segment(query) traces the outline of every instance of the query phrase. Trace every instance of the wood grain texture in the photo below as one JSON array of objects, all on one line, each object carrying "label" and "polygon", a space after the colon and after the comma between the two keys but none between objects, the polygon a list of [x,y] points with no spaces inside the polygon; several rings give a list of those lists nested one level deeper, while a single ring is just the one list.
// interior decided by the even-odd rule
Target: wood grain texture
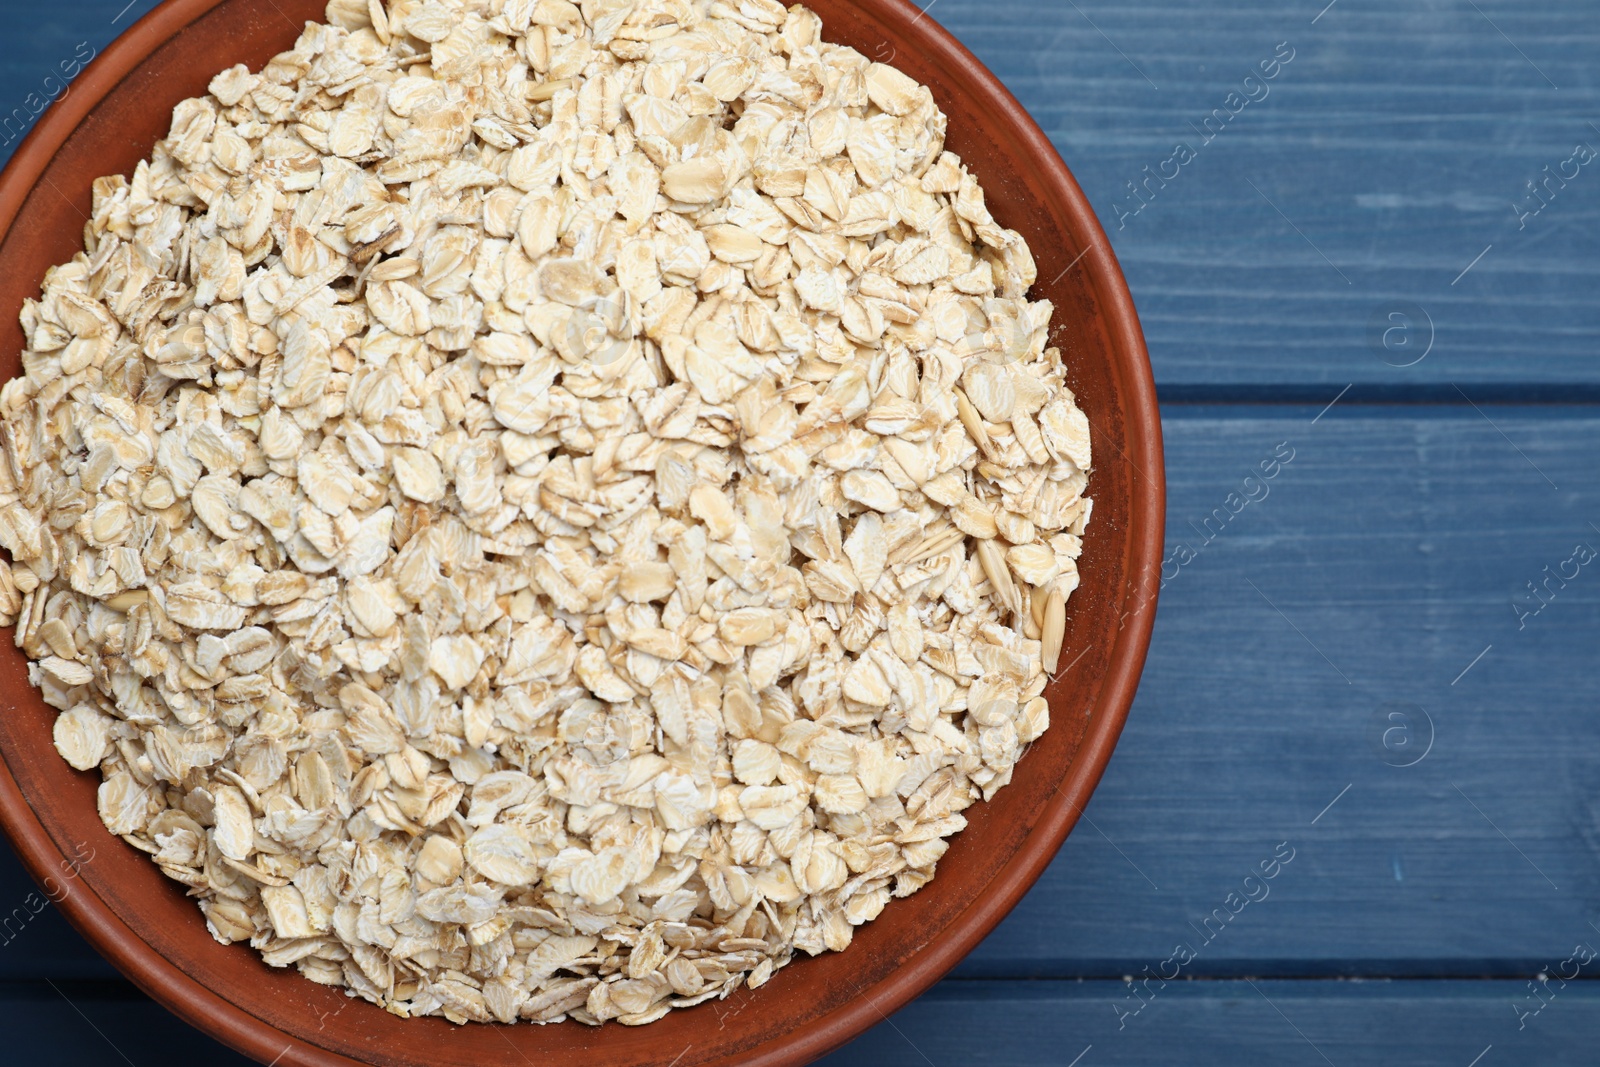
[{"label": "wood grain texture", "polygon": [[[1122,981],[947,982],[850,1045],[818,1062],[826,1067],[1159,1067],[1253,1063],[1289,1067],[1373,1067],[1486,1067],[1536,1063],[1544,1067],[1592,1067],[1594,1043],[1600,1039],[1600,990],[1594,982],[1550,983],[1533,992],[1524,980],[1453,982],[1297,982],[1266,979],[1154,983],[1137,998]],[[204,1063],[211,1067],[245,1067],[249,1062],[192,1030],[140,995],[95,984],[58,983],[57,987],[0,987],[0,1023],[7,1035],[8,1062],[90,1064]],[[667,1067],[669,1055],[652,1066]]]},{"label": "wood grain texture", "polygon": [[[1281,840],[1300,849],[1265,901],[1244,911],[1199,959],[1201,973],[1391,974],[1406,975],[1517,973],[1589,930],[1596,900],[1594,678],[1586,668],[1600,633],[1600,573],[1585,567],[1535,615],[1512,609],[1549,567],[1558,569],[1579,542],[1600,548],[1600,481],[1589,455],[1600,425],[1588,408],[1396,410],[1340,406],[1311,426],[1312,410],[1263,409],[1246,421],[1230,409],[1168,407],[1171,554],[1181,542],[1200,552],[1167,583],[1143,686],[1117,754],[1081,828],[1039,885],[959,973],[984,976],[1128,973],[1163,958]],[[1296,450],[1263,499],[1245,507],[1206,545],[1197,531],[1256,463],[1286,441]],[[1392,721],[1374,718],[1390,704],[1418,705],[1432,721],[1436,739],[1426,758],[1408,768]],[[1349,785],[1349,792],[1313,826],[1311,821]]]},{"label": "wood grain texture", "polygon": [[1289,982],[1259,980],[1153,983],[1140,1001],[1123,982],[948,982],[823,1063],[829,1067],[922,1067],[961,1064],[977,1067],[1169,1067],[1173,1065],[1271,1064],[1280,1067],[1371,1067],[1485,1067],[1536,1063],[1546,1067],[1587,1067],[1594,1062],[1593,1046],[1600,1033],[1600,988],[1582,981],[1542,990],[1542,1000],[1529,991],[1526,981],[1430,982]]},{"label": "wood grain texture", "polygon": [[[1310,2],[938,0],[930,12],[996,71],[1046,128],[1100,213],[1137,299],[1165,401],[1171,499],[1167,546],[1197,551],[1168,582],[1139,702],[1086,820],[1020,908],[941,987],[826,1062],[833,1065],[1066,1064],[1091,1044],[1079,1064],[1423,1064],[1594,1063],[1600,989],[1572,982],[1520,1031],[1531,979],[1600,937],[1600,747],[1594,741],[1600,561],[1545,587],[1582,542],[1600,549],[1599,407],[1599,364],[1600,169],[1588,164],[1535,215],[1526,184],[1570,157],[1579,140],[1600,148],[1600,3],[1421,0],[1395,5]],[[187,1056],[242,1063],[131,991],[48,907],[33,915],[31,879],[0,857],[0,983],[0,1022],[21,1059],[148,1063]],[[0,116],[19,105],[82,40],[100,47],[154,2],[86,0],[42,18],[38,5],[0,0]],[[1193,130],[1284,40],[1296,56],[1209,144]],[[1180,942],[1197,950],[1191,963],[1119,1032],[1132,993],[1120,976],[1160,970]],[[1286,441],[1296,456],[1239,514],[1216,518],[1245,477]],[[1125,184],[1168,159],[1179,140],[1198,150],[1135,216]],[[1296,850],[1260,899],[1231,914],[1228,899],[1281,841]],[[1422,361],[1403,368],[1428,332],[1420,318],[1382,344],[1389,310],[1424,310],[1435,342]],[[1424,736],[1431,722],[1433,748],[1407,768]]]},{"label": "wood grain texture", "polygon": [[[1592,298],[1600,255],[1600,173],[1589,165],[1522,228],[1511,204],[1531,199],[1525,184],[1569,158],[1578,140],[1600,149],[1600,90],[1592,57],[1600,28],[1593,2],[1522,3],[1439,0],[1392,5],[1340,2],[1311,24],[1325,3],[1219,3],[939,0],[931,11],[1006,82],[1046,129],[1100,213],[1137,300],[1164,398],[1317,397],[1357,382],[1356,398],[1435,394],[1445,383],[1478,384],[1505,395],[1554,394],[1600,382],[1600,310]],[[1434,325],[1435,347],[1422,363],[1398,369],[1418,351],[1372,348],[1368,321],[1404,303],[1423,307]],[[1203,125],[1281,41],[1295,54],[1236,116]],[[1154,181],[1138,214],[1127,185],[1159,171],[1181,141],[1196,154],[1165,187]],[[1450,282],[1491,243],[1493,249],[1455,286]]]},{"label": "wood grain texture", "polygon": [[[1600,262],[1600,159],[1549,192],[1549,205],[1523,221],[1513,204],[1536,205],[1526,185],[1568,160],[1580,140],[1600,151],[1600,83],[1591,58],[1600,37],[1600,7],[1590,0],[1529,5],[1508,1],[1418,0],[1398,7],[1339,2],[1312,23],[1322,3],[1179,4],[1168,1],[936,0],[931,12],[1001,77],[1047,130],[1100,214],[1138,302],[1164,399],[1315,399],[1355,383],[1350,399],[1455,398],[1449,382],[1498,398],[1600,398],[1600,305],[1593,299]],[[82,40],[98,48],[154,3],[138,0],[113,24],[125,0],[87,0],[50,19],[22,0],[0,0],[0,30],[11,44],[0,55],[0,115],[19,106]],[[1150,184],[1138,214],[1127,185],[1159,172],[1180,141],[1196,153],[1171,182]],[[1282,41],[1295,56],[1258,89],[1243,83]],[[1224,121],[1212,117],[1233,92],[1260,98]],[[1426,314],[1396,324],[1387,313],[1417,307]],[[1430,333],[1434,343],[1421,363],[1399,368],[1423,350]],[[1459,273],[1490,245],[1491,250],[1452,286]]]},{"label": "wood grain texture", "polygon": [[[1296,852],[1262,901],[1249,905],[1200,951],[1191,973],[1209,976],[1268,973],[1420,976],[1523,973],[1587,932],[1600,882],[1594,831],[1600,752],[1589,740],[1596,683],[1582,670],[1600,637],[1600,558],[1582,570],[1519,630],[1512,597],[1583,544],[1600,545],[1600,473],[1591,460],[1600,417],[1584,408],[1392,410],[1339,405],[1313,425],[1314,408],[1263,409],[1244,421],[1230,408],[1172,406],[1163,428],[1171,445],[1169,554],[1185,543],[1199,552],[1169,580],[1144,681],[1123,742],[1079,829],[1036,888],[957,973],[969,977],[1111,977],[1158,963],[1286,840]],[[93,977],[107,972],[68,930],[42,916],[0,950],[0,976]],[[1387,704],[1416,704],[1432,719],[1436,740],[1424,760],[1401,769],[1404,753],[1383,748]],[[8,866],[0,880],[0,920],[32,888],[26,877]],[[1235,491],[1259,497],[1222,524],[1215,514]],[[1246,472],[1291,449],[1274,478],[1246,483]],[[1314,826],[1311,820],[1348,785],[1351,789]],[[1489,644],[1493,649],[1452,686],[1452,680]]]}]

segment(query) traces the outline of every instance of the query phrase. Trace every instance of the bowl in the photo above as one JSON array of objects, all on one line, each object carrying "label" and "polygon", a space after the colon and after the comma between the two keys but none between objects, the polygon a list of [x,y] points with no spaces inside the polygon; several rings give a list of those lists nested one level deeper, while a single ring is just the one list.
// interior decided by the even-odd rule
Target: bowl
[{"label": "bowl", "polygon": [[[209,936],[196,905],[143,854],[107,833],[96,815],[97,772],[74,772],[52,749],[53,712],[29,685],[24,654],[5,641],[0,661],[0,823],[35,879],[51,878],[66,919],[135,984],[188,1022],[247,1055],[278,1065],[527,1065],[787,1065],[808,1062],[865,1031],[930,987],[998,923],[1041,873],[1073,826],[1109,760],[1134,695],[1153,624],[1165,520],[1162,448],[1154,385],[1132,299],[1094,211],[1045,136],[990,71],[908,0],[811,0],[829,39],[896,66],[930,88],[949,118],[948,144],[980,179],[997,220],[1027,237],[1040,269],[1035,295],[1052,299],[1058,312],[1052,339],[1069,363],[1069,382],[1092,423],[1094,512],[1080,563],[1082,586],[1070,602],[1062,671],[1048,691],[1053,726],[1020,761],[1012,783],[991,801],[973,806],[929,885],[858,930],[849,950],[794,962],[761,988],[672,1014],[646,1027],[453,1025],[438,1018],[404,1020],[289,971],[270,968],[248,946],[222,946]],[[52,106],[0,178],[0,380],[20,373],[20,303],[38,292],[45,270],[78,252],[95,177],[131,171],[168,129],[174,104],[204,93],[212,75],[238,62],[258,68],[293,43],[305,21],[323,19],[323,0],[168,0],[112,44]]]}]

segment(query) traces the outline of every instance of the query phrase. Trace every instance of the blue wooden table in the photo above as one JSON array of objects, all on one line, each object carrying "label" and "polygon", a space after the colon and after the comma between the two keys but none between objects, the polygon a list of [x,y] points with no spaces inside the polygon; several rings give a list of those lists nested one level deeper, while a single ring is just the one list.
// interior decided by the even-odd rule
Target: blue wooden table
[{"label": "blue wooden table", "polygon": [[[1170,498],[1167,579],[1147,672],[1116,756],[1080,827],[1014,915],[932,993],[824,1062],[837,1067],[1207,1064],[1470,1066],[1600,1063],[1600,779],[1600,461],[1600,2],[1487,0],[1234,0],[936,0],[931,12],[997,72],[1049,132],[1101,215],[1141,311],[1164,407]],[[31,917],[29,880],[7,853],[0,861],[0,917],[19,907],[27,922],[0,923],[0,1022],[11,1063],[240,1062],[133,991],[49,909]],[[146,0],[73,0],[53,6],[0,0],[0,115],[46,96],[59,62],[103,45],[154,4]],[[1237,506],[1245,473],[1275,457],[1281,472]]]}]

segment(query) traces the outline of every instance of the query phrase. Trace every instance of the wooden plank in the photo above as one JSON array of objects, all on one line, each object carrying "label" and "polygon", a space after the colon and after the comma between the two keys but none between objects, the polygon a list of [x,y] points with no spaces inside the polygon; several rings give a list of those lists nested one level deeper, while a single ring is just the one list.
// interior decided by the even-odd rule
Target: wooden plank
[{"label": "wooden plank", "polygon": [[[1552,184],[1549,206],[1523,221],[1511,205],[1537,206],[1526,185],[1571,157],[1579,140],[1600,151],[1600,88],[1588,74],[1599,27],[1593,2],[1334,6],[1312,25],[1322,4],[1177,4],[1161,1],[937,0],[936,16],[1001,77],[1049,133],[1100,214],[1135,294],[1164,397],[1213,399],[1253,394],[1310,401],[1356,382],[1352,399],[1436,394],[1453,382],[1494,395],[1595,395],[1600,308],[1589,298],[1600,263],[1600,175],[1585,165],[1565,188]],[[1295,55],[1271,80],[1245,88],[1244,79],[1282,43]],[[1427,313],[1374,346],[1368,323],[1397,326],[1385,316],[1407,304]],[[1259,98],[1227,120],[1204,124],[1232,93]],[[1182,164],[1162,166],[1182,142],[1196,157]],[[1134,200],[1127,184],[1146,181],[1145,166],[1158,177]],[[1425,347],[1430,321],[1435,343],[1425,360],[1405,368]],[[1452,281],[1491,244],[1493,248],[1456,284]]]},{"label": "wooden plank", "polygon": [[[1526,185],[1569,158],[1580,139],[1600,151],[1600,88],[1588,74],[1599,25],[1595,0],[1529,5],[1506,0],[1426,10],[1340,3],[1312,24],[1317,4],[1175,5],[1156,0],[1062,4],[1050,0],[939,0],[931,12],[996,71],[1050,133],[1103,219],[1134,290],[1165,399],[1325,399],[1354,382],[1351,399],[1456,398],[1451,382],[1480,398],[1600,397],[1600,305],[1590,299],[1600,261],[1600,173],[1585,165],[1565,188],[1552,185],[1549,206],[1521,222],[1512,204],[1535,205]],[[103,0],[71,17],[40,19],[34,4],[0,0],[0,35],[13,44],[0,59],[0,113],[22,106],[81,42],[98,49],[154,3],[137,0],[116,24],[110,20],[126,0]],[[1282,41],[1295,56],[1229,121],[1206,121],[1262,62],[1272,62]],[[1134,214],[1127,185],[1159,170],[1181,140],[1196,154]],[[1454,285],[1457,275],[1491,244],[1493,249]],[[1493,27],[1498,25],[1530,59],[1525,60]]]},{"label": "wooden plank", "polygon": [[[1539,614],[1519,604],[1582,543],[1600,549],[1600,478],[1591,455],[1600,422],[1588,408],[1367,410],[1339,405],[1313,425],[1314,409],[1264,409],[1246,421],[1234,409],[1168,408],[1169,554],[1184,543],[1200,553],[1184,568],[1169,567],[1148,668],[1125,735],[1081,826],[1033,892],[958,972],[980,976],[1129,974],[1165,958],[1283,840],[1299,851],[1261,903],[1248,905],[1199,956],[1200,973],[1401,974],[1478,974],[1522,970],[1589,932],[1597,864],[1593,791],[1600,755],[1592,743],[1593,651],[1600,636],[1600,571],[1590,564],[1562,588],[1556,579]],[[1210,544],[1196,531],[1254,467],[1287,441],[1295,456],[1226,526],[1212,516]],[[1415,766],[1391,720],[1396,709],[1434,726],[1433,748]]]},{"label": "wooden plank", "polygon": [[[1111,976],[1156,965],[1244,885],[1243,879],[1286,840],[1296,855],[1268,888],[1197,951],[1193,974],[1519,974],[1586,934],[1599,869],[1591,784],[1600,774],[1600,751],[1592,744],[1593,650],[1600,635],[1600,565],[1586,567],[1519,630],[1512,597],[1563,563],[1577,543],[1600,544],[1600,473],[1592,458],[1600,417],[1587,409],[1360,408],[1339,404],[1313,424],[1316,408],[1229,409],[1171,406],[1166,423],[1170,461],[1169,553],[1186,543],[1199,554],[1169,575],[1146,676],[1118,752],[1080,827],[1034,891],[957,972],[972,977]],[[43,914],[0,953],[0,976],[90,977],[109,973],[53,915]],[[1431,718],[1437,739],[1425,758],[1409,768],[1402,735],[1380,716],[1391,703],[1417,705]],[[0,921],[32,888],[10,859],[0,866]],[[1223,523],[1214,513],[1235,490],[1259,498]],[[1272,479],[1245,483],[1246,472],[1292,453]]]},{"label": "wooden plank", "polygon": [[1136,998],[1122,982],[948,982],[820,1064],[831,1067],[923,1067],[962,1064],[977,1067],[1167,1067],[1175,1063],[1204,1067],[1256,1063],[1298,1067],[1404,1064],[1408,1067],[1503,1067],[1511,1064],[1590,1065],[1600,1028],[1600,991],[1593,982],[1553,983],[1534,996],[1526,977],[1513,981],[1338,982],[1334,981],[1214,981],[1153,983]]},{"label": "wooden plank", "polygon": [[[1321,6],[940,0],[934,13],[1000,74],[1050,132],[1105,221],[1142,311],[1164,398],[1318,401],[1305,409],[1168,404],[1172,512],[1167,543],[1197,550],[1168,584],[1140,703],[1086,821],[1015,915],[936,991],[827,1062],[1024,1064],[1109,1063],[1227,1062],[1592,1063],[1596,989],[1574,982],[1532,1018],[1528,976],[1560,965],[1580,940],[1599,939],[1588,904],[1600,887],[1590,664],[1600,627],[1600,588],[1585,565],[1570,579],[1575,544],[1600,545],[1600,484],[1591,457],[1600,417],[1572,407],[1509,408],[1490,401],[1599,398],[1595,174],[1587,167],[1535,214],[1524,183],[1569,158],[1576,140],[1598,146],[1594,2],[1392,8]],[[19,1060],[241,1062],[114,981],[110,969],[47,907],[34,916],[33,886],[6,853],[0,870],[0,978],[32,979],[0,992],[0,1015]],[[49,20],[16,0],[0,0],[0,110],[22,106],[84,41],[97,49],[155,2],[113,0]],[[1283,40],[1296,58],[1134,216],[1124,184],[1159,164]],[[1220,519],[1228,494],[1283,441],[1296,451],[1260,499]],[[1135,1017],[1120,975],[1162,970],[1181,944],[1195,956],[1169,984]],[[1370,325],[1403,304],[1422,308],[1405,339],[1434,338],[1426,359],[1401,368],[1418,349],[1375,344]],[[1255,975],[1500,976],[1494,981],[1234,981]],[[1359,408],[1363,399],[1447,399],[1445,409]],[[1295,851],[1270,880],[1248,876],[1284,842]],[[1319,407],[1349,385],[1339,405],[1313,425]]]},{"label": "wooden plank", "polygon": [[[1600,1031],[1600,989],[1592,982],[1550,983],[1533,992],[1527,975],[1515,980],[1377,982],[1239,980],[1153,983],[1136,997],[1122,981],[1044,982],[948,981],[851,1044],[818,1062],[828,1067],[1041,1067],[1166,1067],[1177,1062],[1195,1067],[1258,1063],[1297,1067],[1404,1064],[1408,1067],[1500,1067],[1531,1062],[1553,1067],[1589,1067]],[[193,1030],[126,985],[66,985],[0,989],[0,1025],[5,1031],[10,1062],[99,1067],[106,1064],[203,1063],[217,1067],[244,1067],[249,1062]]]}]

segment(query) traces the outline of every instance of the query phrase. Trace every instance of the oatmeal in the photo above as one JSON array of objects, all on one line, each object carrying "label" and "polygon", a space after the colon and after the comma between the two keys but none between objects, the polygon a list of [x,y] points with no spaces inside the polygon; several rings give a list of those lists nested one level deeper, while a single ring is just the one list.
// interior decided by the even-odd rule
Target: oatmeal
[{"label": "oatmeal", "polygon": [[57,718],[55,746],[74,768],[99,771],[102,821],[193,894],[213,935],[406,1016],[636,1024],[767,979],[796,954],[846,949],[854,928],[927,883],[967,807],[1007,784],[1022,750],[1049,725],[1043,690],[1057,666],[1089,502],[1090,429],[1069,388],[1026,243],[992,219],[978,183],[943,145],[945,120],[928,91],[902,73],[824,40],[815,14],[764,0],[332,0],[326,18],[257,74],[236,66],[176,108],[170,134],[131,176],[99,179],[83,252],[54,270],[24,310],[23,374],[0,390],[0,608]]}]

